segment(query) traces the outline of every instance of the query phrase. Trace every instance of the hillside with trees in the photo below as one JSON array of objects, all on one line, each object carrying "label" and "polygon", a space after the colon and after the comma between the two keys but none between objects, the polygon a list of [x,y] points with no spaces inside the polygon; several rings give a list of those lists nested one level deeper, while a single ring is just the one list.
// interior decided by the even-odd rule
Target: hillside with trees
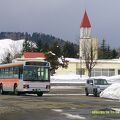
[{"label": "hillside with trees", "polygon": [[23,51],[21,51],[21,55],[19,52],[19,54],[17,53],[13,56],[8,52],[2,61],[2,63],[10,63],[12,60],[12,58],[16,59],[16,56],[18,56],[22,55],[22,52],[43,52],[47,58],[45,59],[51,63],[51,74],[54,74],[56,69],[58,69],[58,67],[67,68],[68,64],[67,60],[66,62],[65,59],[66,57],[77,58],[78,56],[79,49],[79,45],[72,43],[68,41],[65,41],[61,39],[55,37],[51,35],[47,35],[42,33],[34,33],[30,34],[26,32],[27,33],[7,33],[3,32],[1,33],[0,34],[0,38],[3,39],[13,39],[15,41],[20,39],[24,39],[23,46]]},{"label": "hillside with trees", "polygon": [[[59,49],[59,53],[64,53],[62,54],[66,57],[76,58],[78,57],[79,49],[79,45],[78,45],[74,43],[72,43],[68,41],[63,40],[59,38],[54,37],[54,36],[42,33],[37,33],[37,32],[30,34],[26,32],[25,33],[17,32],[1,32],[0,35],[0,39],[9,39],[16,40],[25,39],[24,48],[23,52],[24,51],[45,52],[46,52],[50,50],[52,51],[52,49]],[[32,43],[36,44],[36,47],[34,47],[34,45]]]}]

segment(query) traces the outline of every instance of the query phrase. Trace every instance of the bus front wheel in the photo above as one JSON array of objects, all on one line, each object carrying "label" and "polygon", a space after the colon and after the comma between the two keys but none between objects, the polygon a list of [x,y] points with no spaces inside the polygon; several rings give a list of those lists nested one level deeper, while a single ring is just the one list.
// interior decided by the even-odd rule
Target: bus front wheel
[{"label": "bus front wheel", "polygon": [[3,91],[3,87],[1,83],[0,88],[0,94],[1,94],[5,93]]},{"label": "bus front wheel", "polygon": [[13,90],[14,95],[19,95],[19,92],[17,90],[17,85],[15,83]]},{"label": "bus front wheel", "polygon": [[43,92],[39,92],[38,91],[37,96],[42,96],[43,94]]}]

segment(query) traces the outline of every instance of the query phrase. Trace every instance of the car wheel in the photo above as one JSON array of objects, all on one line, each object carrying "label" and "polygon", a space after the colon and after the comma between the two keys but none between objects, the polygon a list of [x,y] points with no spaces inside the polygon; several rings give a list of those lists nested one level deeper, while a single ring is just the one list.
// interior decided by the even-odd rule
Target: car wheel
[{"label": "car wheel", "polygon": [[97,89],[94,89],[93,92],[94,96],[97,97],[98,96]]},{"label": "car wheel", "polygon": [[39,92],[38,91],[37,96],[42,96],[43,94],[43,92]]},{"label": "car wheel", "polygon": [[89,89],[85,88],[85,93],[87,97],[89,95],[88,90]]}]

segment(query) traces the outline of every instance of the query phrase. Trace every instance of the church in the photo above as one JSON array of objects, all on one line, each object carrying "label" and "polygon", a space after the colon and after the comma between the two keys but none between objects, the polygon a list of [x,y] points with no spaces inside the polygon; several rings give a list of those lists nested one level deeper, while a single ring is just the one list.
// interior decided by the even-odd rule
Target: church
[{"label": "church", "polygon": [[66,58],[66,59],[68,62],[68,69],[60,68],[56,71],[56,74],[73,74],[82,75],[80,76],[84,75],[88,76],[88,70],[86,68],[85,62],[86,56],[84,55],[88,54],[88,50],[89,52],[92,47],[93,57],[93,58],[96,62],[96,64],[93,68],[91,74],[92,77],[97,76],[109,76],[120,75],[120,59],[98,59],[98,41],[97,37],[93,37],[91,31],[92,27],[88,16],[86,10],[83,17],[83,18],[80,24],[80,37],[79,54],[79,59],[70,58]]}]

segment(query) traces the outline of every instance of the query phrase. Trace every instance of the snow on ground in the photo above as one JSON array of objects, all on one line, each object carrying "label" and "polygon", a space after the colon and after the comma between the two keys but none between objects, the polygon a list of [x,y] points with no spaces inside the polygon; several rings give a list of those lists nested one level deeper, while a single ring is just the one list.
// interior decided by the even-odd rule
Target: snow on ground
[{"label": "snow on ground", "polygon": [[[88,76],[82,75],[83,76],[79,75],[78,75],[71,73],[69,74],[57,75],[51,76],[51,83],[85,83],[86,81],[87,78],[88,80]],[[120,75],[118,75],[116,76],[109,77],[103,76],[93,77],[95,78],[99,78],[106,79],[108,82],[109,83],[113,84],[112,83],[120,82]]]},{"label": "snow on ground", "polygon": [[[105,79],[110,83],[112,84],[102,92],[101,91],[100,97],[115,99],[119,99],[120,101],[120,75],[116,76],[108,77],[103,76],[95,77],[96,78],[101,78]],[[85,83],[88,78],[87,76],[83,76],[72,74],[68,74],[66,75],[57,75],[51,76],[51,83]]]},{"label": "snow on ground", "polygon": [[117,83],[115,82],[119,83],[120,81],[120,75],[116,75],[118,76],[113,76],[105,78],[107,79],[109,83]]},{"label": "snow on ground", "polygon": [[57,75],[51,76],[51,83],[85,83],[87,78],[89,78],[87,76],[83,76],[72,74],[68,74],[64,75]]}]

